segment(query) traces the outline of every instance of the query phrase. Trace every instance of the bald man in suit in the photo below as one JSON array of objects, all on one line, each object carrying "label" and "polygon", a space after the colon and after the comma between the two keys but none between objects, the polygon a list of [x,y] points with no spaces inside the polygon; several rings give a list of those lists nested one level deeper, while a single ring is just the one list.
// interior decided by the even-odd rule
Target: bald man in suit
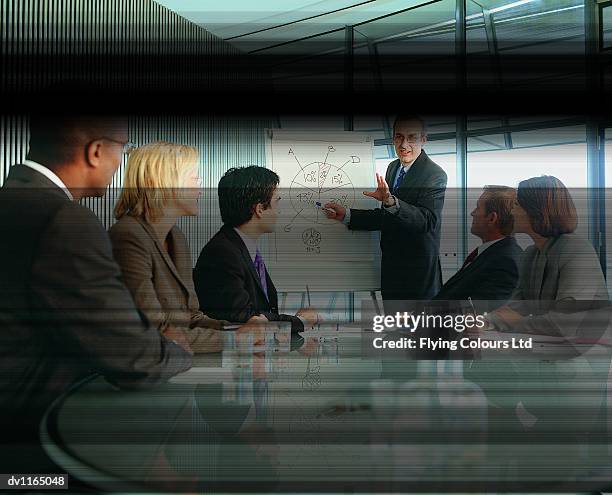
[{"label": "bald man in suit", "polygon": [[[103,196],[128,147],[127,122],[122,119],[65,115],[49,117],[32,116],[30,127],[30,147],[27,161],[12,167],[0,193],[0,220],[4,239],[0,246],[0,259],[4,260],[0,285],[0,395],[1,463],[6,472],[62,472],[46,455],[40,444],[39,425],[47,408],[74,384],[93,373],[100,373],[117,386],[138,387],[156,385],[191,367],[191,355],[182,341],[164,337],[141,316],[121,278],[120,268],[113,259],[111,245],[105,229],[92,211],[78,203],[81,198]],[[73,100],[80,95],[71,93]]]},{"label": "bald man in suit", "polygon": [[334,202],[325,204],[327,217],[340,221],[352,230],[381,231],[381,293],[387,309],[390,301],[419,300],[429,300],[437,294],[442,284],[441,268],[439,258],[441,219],[447,181],[447,174],[430,159],[422,148],[428,139],[424,121],[418,116],[397,116],[393,128],[393,140],[398,159],[390,163],[384,177],[377,175],[377,189],[363,194],[381,202],[380,208],[367,210],[349,209]]}]

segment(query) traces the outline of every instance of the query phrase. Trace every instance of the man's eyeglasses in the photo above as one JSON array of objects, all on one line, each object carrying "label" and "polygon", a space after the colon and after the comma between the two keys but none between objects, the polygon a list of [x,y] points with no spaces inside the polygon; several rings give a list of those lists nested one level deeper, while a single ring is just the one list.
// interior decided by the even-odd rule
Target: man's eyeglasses
[{"label": "man's eyeglasses", "polygon": [[109,141],[123,145],[122,146],[122,153],[126,155],[127,155],[137,147],[133,142],[129,141],[126,142],[102,136],[104,137],[97,138]]},{"label": "man's eyeglasses", "polygon": [[[406,137],[406,141],[410,144],[414,144],[420,141],[423,135],[419,134],[411,134],[407,136]],[[404,136],[400,135],[396,135],[395,137],[394,135],[394,141],[400,143],[404,141]]]}]

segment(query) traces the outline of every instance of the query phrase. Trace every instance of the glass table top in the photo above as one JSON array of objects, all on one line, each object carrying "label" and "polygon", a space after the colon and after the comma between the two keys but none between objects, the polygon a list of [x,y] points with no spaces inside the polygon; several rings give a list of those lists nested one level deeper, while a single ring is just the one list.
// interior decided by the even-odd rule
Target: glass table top
[{"label": "glass table top", "polygon": [[336,335],[328,332],[322,337],[266,337],[265,342],[254,345],[252,339],[228,337],[223,353],[194,356],[194,368],[165,385],[145,390],[120,390],[98,377],[73,390],[48,418],[43,437],[50,456],[70,473],[101,489],[152,489],[165,491],[220,490],[291,492],[400,491],[575,490],[612,485],[607,434],[607,385],[610,366],[610,350],[593,348],[571,358],[552,358],[544,352],[538,359],[511,353],[461,361],[416,361],[403,354],[373,356],[363,352],[364,334],[340,328]]}]

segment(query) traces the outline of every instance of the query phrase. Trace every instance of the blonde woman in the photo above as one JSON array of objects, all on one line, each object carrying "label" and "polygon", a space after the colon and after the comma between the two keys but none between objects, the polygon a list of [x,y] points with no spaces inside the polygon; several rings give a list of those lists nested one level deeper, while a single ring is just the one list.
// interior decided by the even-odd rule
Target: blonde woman
[{"label": "blonde woman", "polygon": [[197,215],[201,184],[198,172],[198,152],[194,147],[166,142],[156,142],[139,147],[130,153],[125,174],[123,190],[114,211],[117,222],[110,230],[114,256],[121,267],[125,283],[129,289],[138,308],[163,332],[170,328],[182,330],[193,352],[200,353],[221,351],[223,345],[221,321],[210,319],[199,310],[199,304],[192,280],[192,261],[186,237],[176,224],[179,217]]}]

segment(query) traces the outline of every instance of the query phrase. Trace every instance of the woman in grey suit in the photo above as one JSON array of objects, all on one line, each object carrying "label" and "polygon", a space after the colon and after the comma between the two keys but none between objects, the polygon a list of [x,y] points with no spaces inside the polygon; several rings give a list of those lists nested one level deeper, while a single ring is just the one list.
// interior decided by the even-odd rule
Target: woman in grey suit
[{"label": "woman in grey suit", "polygon": [[[539,350],[522,353],[517,357],[492,362],[491,371],[505,387],[498,420],[505,435],[510,435],[519,443],[529,444],[529,456],[521,451],[515,460],[517,472],[537,472],[548,469],[553,458],[555,467],[569,479],[589,469],[585,464],[584,447],[591,435],[594,439],[602,426],[598,419],[605,396],[610,361],[597,352],[595,360],[588,351],[605,336],[609,323],[608,292],[596,252],[588,241],[574,234],[578,220],[575,206],[569,191],[559,179],[551,176],[542,176],[520,181],[513,211],[515,232],[527,233],[534,242],[524,253],[520,269],[519,285],[513,294],[510,302],[486,317],[499,331],[534,334],[534,340],[548,335],[566,340],[548,348],[544,357]],[[532,439],[553,433],[555,440],[554,445]]]},{"label": "woman in grey suit", "polygon": [[[513,210],[515,232],[527,233],[535,243],[525,250],[521,266],[519,286],[514,292],[510,303],[488,315],[488,319],[498,330],[522,333],[533,333],[569,337],[599,337],[607,325],[607,312],[608,292],[596,252],[588,241],[574,234],[578,220],[575,206],[569,191],[560,180],[552,176],[542,176],[528,179],[519,183],[516,200]],[[597,333],[586,336],[585,331]]]},{"label": "woman in grey suit", "polygon": [[[209,318],[200,311],[192,277],[192,260],[186,237],[176,224],[179,217],[198,215],[198,199],[201,193],[201,180],[198,173],[198,151],[194,147],[164,142],[156,142],[139,147],[130,153],[125,173],[124,186],[115,208],[115,215],[118,221],[110,230],[114,256],[122,270],[124,281],[131,293],[137,306],[162,332],[171,327],[182,329],[194,353],[219,352],[223,345],[222,330],[223,322]],[[240,330],[249,330],[250,326],[246,324]]]}]

